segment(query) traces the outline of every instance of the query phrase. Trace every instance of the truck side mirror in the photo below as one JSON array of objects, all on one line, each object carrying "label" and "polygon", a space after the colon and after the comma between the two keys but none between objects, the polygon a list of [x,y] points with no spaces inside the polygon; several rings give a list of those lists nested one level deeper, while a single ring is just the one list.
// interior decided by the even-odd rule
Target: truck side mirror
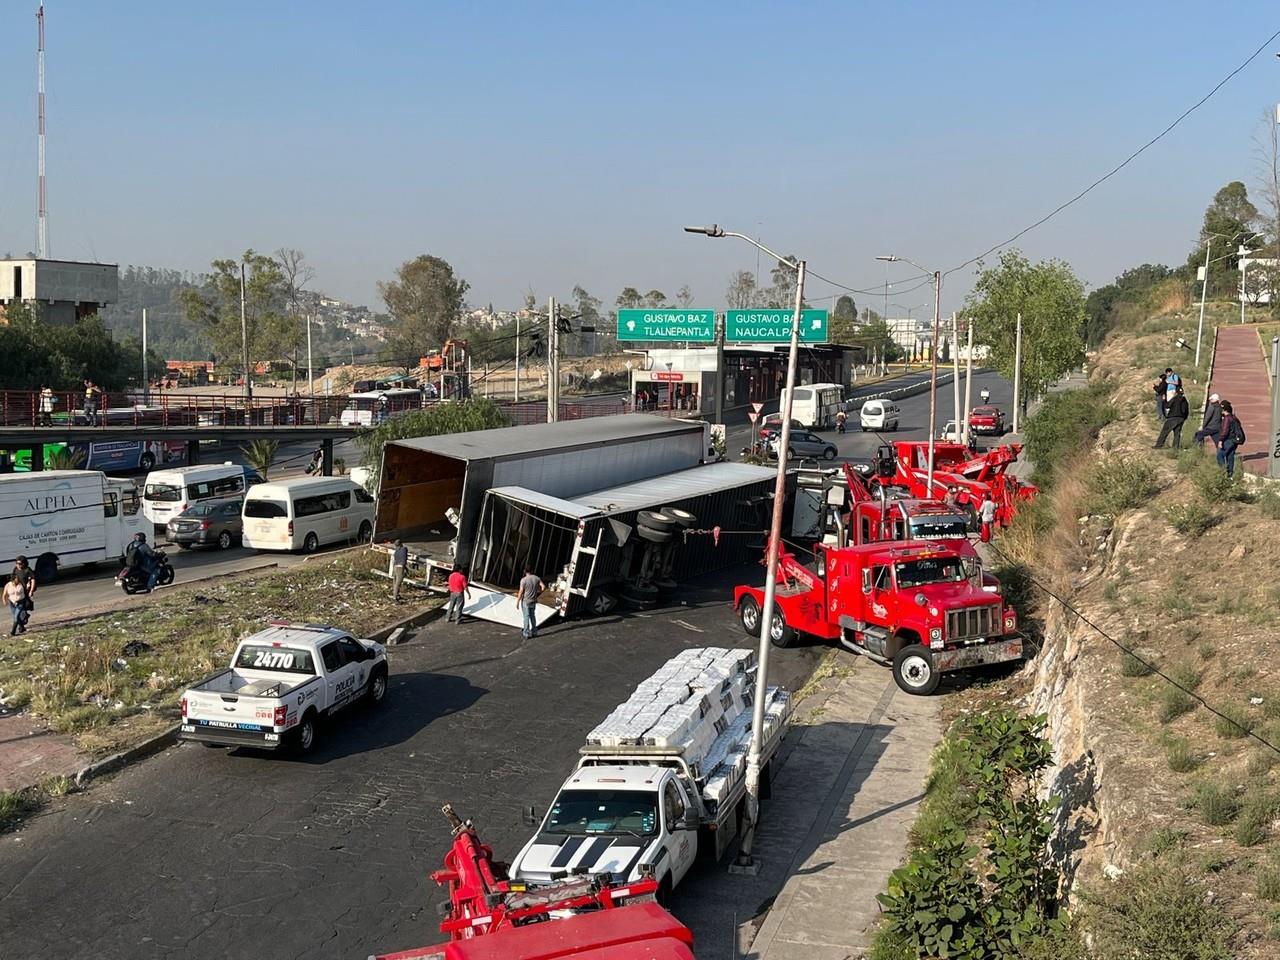
[{"label": "truck side mirror", "polygon": [[872,591],[872,584],[871,573],[869,569],[864,569],[862,572],[862,591],[866,594],[870,594]]},{"label": "truck side mirror", "polygon": [[537,810],[534,806],[530,805],[522,809],[521,822],[526,826],[535,827],[539,825],[540,819],[537,814]]},{"label": "truck side mirror", "polygon": [[686,810],[685,814],[672,825],[672,830],[697,830],[700,825],[699,817],[696,812]]}]

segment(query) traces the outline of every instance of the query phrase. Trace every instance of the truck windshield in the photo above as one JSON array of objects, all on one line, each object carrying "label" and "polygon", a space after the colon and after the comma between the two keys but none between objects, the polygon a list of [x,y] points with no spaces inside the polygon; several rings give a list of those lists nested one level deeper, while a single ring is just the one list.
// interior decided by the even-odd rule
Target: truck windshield
[{"label": "truck windshield", "polygon": [[958,516],[937,516],[912,520],[910,524],[913,539],[932,539],[965,537],[967,533],[967,522],[965,518]]},{"label": "truck windshield", "polygon": [[277,647],[269,645],[245,645],[241,649],[234,666],[243,669],[267,670],[311,675],[315,673],[313,660],[309,649]]},{"label": "truck windshield", "polygon": [[958,556],[926,558],[900,563],[896,567],[898,588],[909,588],[928,584],[949,582],[954,583],[966,580],[965,568]]},{"label": "truck windshield", "polygon": [[567,790],[560,793],[550,811],[544,829],[548,834],[637,834],[643,836],[655,835],[657,828],[657,794],[639,791],[583,790]]},{"label": "truck windshield", "polygon": [[176,502],[182,499],[182,487],[177,485],[157,483],[147,483],[144,490],[144,498],[152,501],[169,502]]}]

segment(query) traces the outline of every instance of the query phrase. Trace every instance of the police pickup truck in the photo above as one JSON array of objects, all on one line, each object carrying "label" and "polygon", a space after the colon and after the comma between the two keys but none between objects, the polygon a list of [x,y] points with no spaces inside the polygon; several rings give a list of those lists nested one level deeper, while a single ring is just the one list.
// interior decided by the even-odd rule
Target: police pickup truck
[{"label": "police pickup truck", "polygon": [[345,631],[331,626],[279,622],[240,641],[230,667],[187,689],[181,700],[180,738],[217,746],[239,746],[272,749],[290,745],[299,753],[311,752],[316,742],[318,721],[363,698],[376,705],[386,695],[388,672],[385,646],[372,641],[355,638]]}]

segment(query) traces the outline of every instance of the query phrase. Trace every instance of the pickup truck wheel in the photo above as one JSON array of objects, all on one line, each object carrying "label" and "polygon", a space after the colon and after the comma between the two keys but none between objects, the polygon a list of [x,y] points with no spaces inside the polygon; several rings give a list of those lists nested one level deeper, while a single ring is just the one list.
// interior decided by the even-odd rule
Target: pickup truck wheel
[{"label": "pickup truck wheel", "polygon": [[745,633],[753,637],[758,637],[760,629],[760,607],[754,598],[748,596],[743,598],[739,606],[739,618]]},{"label": "pickup truck wheel", "polygon": [[930,652],[923,645],[913,644],[901,649],[893,659],[893,675],[900,689],[914,695],[929,695],[937,689],[941,676],[934,666]]},{"label": "pickup truck wheel", "polygon": [[312,711],[308,711],[303,717],[294,732],[293,746],[296,753],[300,755],[307,755],[314,749],[316,738],[316,731],[317,715]]},{"label": "pickup truck wheel", "polygon": [[375,706],[381,703],[385,697],[387,690],[387,671],[378,667],[370,678],[367,697],[370,704]]}]

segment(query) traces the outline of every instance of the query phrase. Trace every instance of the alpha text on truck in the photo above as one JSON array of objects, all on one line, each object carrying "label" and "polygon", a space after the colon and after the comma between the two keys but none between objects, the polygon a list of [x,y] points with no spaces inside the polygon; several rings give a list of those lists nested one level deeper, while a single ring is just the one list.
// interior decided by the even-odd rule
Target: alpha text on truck
[{"label": "alpha text on truck", "polygon": [[122,559],[135,533],[150,531],[150,524],[141,512],[137,486],[132,480],[109,477],[98,470],[62,470],[0,475],[0,562],[8,563],[21,554],[27,557],[40,583],[51,582],[64,567]]},{"label": "alpha text on truck", "polygon": [[[751,732],[752,705],[757,694],[755,652],[711,647],[685,649],[637,687],[634,693],[589,734],[576,770],[565,781],[539,827],[511,864],[511,875],[532,885],[551,883],[571,874],[608,876],[623,884],[649,875],[657,881],[659,902],[682,880],[698,855],[720,859],[743,826],[747,753]],[[777,687],[765,690],[765,729],[761,752],[762,784],[768,784],[769,765],[783,738],[791,712],[790,693]]]},{"label": "alpha text on truck", "polygon": [[382,644],[358,638],[338,628],[323,625],[277,623],[240,641],[230,666],[188,689],[181,698],[180,738],[210,745],[267,749],[290,747],[303,754],[314,749],[321,717],[332,717],[345,707],[365,698],[376,705],[385,697],[388,679],[386,649]]},{"label": "alpha text on truck", "polygon": [[[997,579],[984,572],[976,551],[968,540],[907,541],[880,541],[846,548],[815,544],[813,565],[809,568],[785,549],[781,557],[770,638],[775,645],[789,647],[800,633],[838,642],[845,648],[892,667],[898,687],[911,694],[926,695],[935,691],[944,672],[1021,659],[1024,643],[1015,611],[1004,603]],[[759,637],[764,590],[756,585],[740,585],[735,590],[734,604],[745,632]]]}]

